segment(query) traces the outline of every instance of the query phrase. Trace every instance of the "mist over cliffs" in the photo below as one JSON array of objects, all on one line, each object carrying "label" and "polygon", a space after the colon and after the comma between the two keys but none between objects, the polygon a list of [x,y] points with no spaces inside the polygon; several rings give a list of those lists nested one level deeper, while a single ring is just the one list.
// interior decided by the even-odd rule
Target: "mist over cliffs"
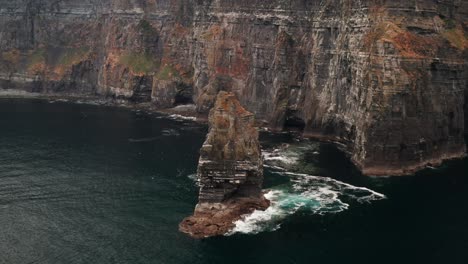
[{"label": "mist over cliffs", "polygon": [[0,88],[55,95],[89,95],[126,100],[130,102],[152,104],[158,108],[168,108],[176,105],[194,103],[199,113],[207,113],[213,105],[218,91],[234,92],[243,105],[267,126],[277,130],[292,127],[302,130],[304,135],[341,142],[355,164],[367,175],[406,174],[449,158],[464,156],[466,152],[464,138],[467,121],[467,35],[468,1],[421,1],[281,0],[229,0],[79,0],[0,0]]}]

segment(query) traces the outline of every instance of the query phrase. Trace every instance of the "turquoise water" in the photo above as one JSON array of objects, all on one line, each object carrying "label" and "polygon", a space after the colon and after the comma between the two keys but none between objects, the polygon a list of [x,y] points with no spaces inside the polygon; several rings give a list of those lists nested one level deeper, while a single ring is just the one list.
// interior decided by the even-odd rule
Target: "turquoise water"
[{"label": "turquoise water", "polygon": [[265,156],[265,191],[274,205],[265,212],[258,212],[237,223],[235,230],[227,236],[200,241],[192,239],[178,232],[178,223],[192,212],[197,199],[197,189],[193,176],[196,171],[199,150],[207,131],[206,127],[189,121],[169,119],[154,115],[119,108],[34,100],[0,99],[0,263],[274,263],[468,263],[468,160],[452,161],[435,170],[427,170],[410,177],[386,178],[371,178],[360,176],[343,154],[330,145],[307,140],[299,140],[288,134],[261,134]]}]

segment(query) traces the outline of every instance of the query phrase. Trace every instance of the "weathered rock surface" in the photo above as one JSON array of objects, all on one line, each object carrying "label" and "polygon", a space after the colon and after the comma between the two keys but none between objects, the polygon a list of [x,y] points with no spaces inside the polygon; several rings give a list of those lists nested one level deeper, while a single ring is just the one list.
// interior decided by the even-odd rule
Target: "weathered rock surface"
[{"label": "weathered rock surface", "polygon": [[209,237],[224,234],[234,227],[234,221],[238,220],[244,215],[252,212],[257,209],[264,210],[269,206],[269,202],[265,199],[262,192],[263,174],[263,165],[257,129],[255,125],[254,115],[243,108],[233,93],[221,91],[218,96],[215,104],[209,115],[210,130],[200,152],[200,157],[197,175],[200,187],[199,202],[195,210],[194,215],[184,220],[180,225],[180,230],[197,238]]},{"label": "weathered rock surface", "polygon": [[222,90],[234,92],[244,106],[268,126],[278,130],[293,127],[303,130],[305,135],[342,142],[354,163],[367,175],[409,174],[429,164],[435,165],[446,159],[465,155],[464,133],[466,129],[467,59],[468,1],[452,0],[437,1],[427,0],[408,1],[302,0],[249,0],[144,0],[140,1],[118,0],[0,0],[0,88],[10,88],[42,93],[92,95],[122,99],[137,103],[152,102],[158,109],[193,102],[200,113],[207,113],[213,105],[217,93]]}]

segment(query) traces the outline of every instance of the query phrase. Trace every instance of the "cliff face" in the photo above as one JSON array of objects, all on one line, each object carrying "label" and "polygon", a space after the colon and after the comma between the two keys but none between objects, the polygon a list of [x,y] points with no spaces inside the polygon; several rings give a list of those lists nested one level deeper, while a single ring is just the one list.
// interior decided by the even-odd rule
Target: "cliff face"
[{"label": "cliff face", "polygon": [[151,102],[157,107],[163,108],[194,102],[201,113],[208,113],[219,90],[233,91],[243,104],[268,126],[279,130],[289,127],[303,129],[304,134],[342,142],[356,164],[367,174],[377,175],[410,173],[429,164],[438,164],[442,159],[462,156],[465,152],[464,138],[467,84],[467,40],[468,2],[459,0],[435,1],[425,0],[409,1],[293,0],[289,1],[237,0],[86,0],[77,2],[69,0],[0,0],[0,87],[45,93],[94,94],[140,102]]},{"label": "cliff face", "polygon": [[253,114],[243,108],[233,93],[221,91],[218,95],[214,106],[209,115],[210,130],[200,152],[200,157],[197,176],[200,186],[199,201],[193,216],[186,218],[180,225],[180,230],[196,238],[201,238],[224,234],[234,227],[234,222],[240,219],[242,215],[251,213],[257,209],[265,210],[270,203],[265,199],[262,192],[263,174],[263,166],[258,133]]}]

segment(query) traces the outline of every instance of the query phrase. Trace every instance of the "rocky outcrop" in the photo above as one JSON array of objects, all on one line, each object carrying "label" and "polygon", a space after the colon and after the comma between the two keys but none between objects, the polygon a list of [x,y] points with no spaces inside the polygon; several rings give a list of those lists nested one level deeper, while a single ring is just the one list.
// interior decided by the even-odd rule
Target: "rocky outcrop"
[{"label": "rocky outcrop", "polygon": [[267,126],[277,130],[292,128],[302,130],[306,136],[341,142],[355,164],[367,175],[409,174],[430,164],[435,165],[448,158],[464,156],[466,152],[464,140],[467,84],[468,28],[468,2],[457,0],[381,1],[329,0],[325,1],[239,0],[151,0],[139,1],[117,0],[0,0],[0,87],[50,94],[95,95],[138,103],[151,103],[158,108],[166,108],[181,104],[195,103],[199,114],[209,113],[219,91],[233,91],[242,104]]},{"label": "rocky outcrop", "polygon": [[234,227],[234,222],[246,214],[251,213],[255,210],[264,210],[269,206],[269,202],[265,199],[262,193],[263,171],[263,165],[257,129],[255,125],[254,115],[244,109],[236,98],[234,94],[221,91],[218,96],[215,104],[209,115],[210,130],[200,152],[200,157],[198,169],[198,181],[200,186],[199,201],[193,216],[186,218],[180,225],[180,230],[196,238],[201,238],[225,234]]}]

